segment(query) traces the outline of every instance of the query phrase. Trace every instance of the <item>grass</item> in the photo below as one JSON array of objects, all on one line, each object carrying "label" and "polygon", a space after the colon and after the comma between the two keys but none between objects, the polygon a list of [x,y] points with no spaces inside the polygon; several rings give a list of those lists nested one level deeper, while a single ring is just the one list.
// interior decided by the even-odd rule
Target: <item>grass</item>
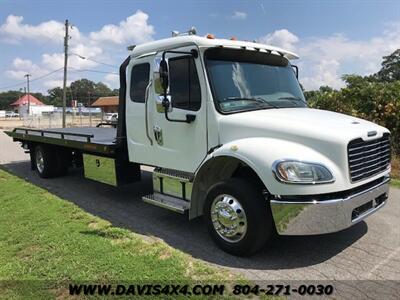
[{"label": "grass", "polygon": [[400,180],[398,179],[392,179],[391,181],[391,185],[395,187],[400,188]]},{"label": "grass", "polygon": [[114,227],[108,222],[85,212],[75,205],[63,200],[43,189],[33,185],[0,169],[0,297],[15,299],[52,298],[63,299],[69,297],[66,282],[89,282],[94,283],[127,282],[134,283],[143,282],[171,283],[171,281],[191,284],[195,281],[214,282],[225,280],[241,280],[225,270],[211,266],[170,247],[158,239],[141,236],[124,229]]},{"label": "grass", "polygon": [[391,182],[392,186],[399,187],[400,189],[400,158],[399,156],[395,156],[392,158],[391,167],[392,165],[391,175],[392,179]]},{"label": "grass", "polygon": [[287,206],[282,208],[276,212],[275,211],[274,217],[275,223],[277,227],[277,231],[284,231],[286,230],[290,220],[291,220],[302,212],[304,208],[300,205],[296,206]]}]

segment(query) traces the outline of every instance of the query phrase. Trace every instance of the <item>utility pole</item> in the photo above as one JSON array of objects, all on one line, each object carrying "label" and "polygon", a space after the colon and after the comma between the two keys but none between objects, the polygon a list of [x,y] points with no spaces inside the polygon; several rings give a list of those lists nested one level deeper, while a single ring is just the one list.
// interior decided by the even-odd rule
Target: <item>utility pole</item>
[{"label": "utility pole", "polygon": [[89,119],[90,127],[92,126],[92,122],[91,109],[91,94],[89,90],[88,95],[88,99],[89,115]]},{"label": "utility pole", "polygon": [[27,89],[28,95],[27,93],[28,97],[28,107],[27,111],[28,117],[30,114],[30,91],[29,82],[29,78],[31,75],[29,74],[25,74],[27,75],[23,76],[27,78]]},{"label": "utility pole", "polygon": [[69,37],[68,33],[69,27],[69,23],[67,19],[65,22],[65,29],[64,48],[64,70],[63,89],[63,100],[62,119],[62,127],[65,128],[66,126],[66,93],[67,73],[68,53],[68,41],[70,37]]}]

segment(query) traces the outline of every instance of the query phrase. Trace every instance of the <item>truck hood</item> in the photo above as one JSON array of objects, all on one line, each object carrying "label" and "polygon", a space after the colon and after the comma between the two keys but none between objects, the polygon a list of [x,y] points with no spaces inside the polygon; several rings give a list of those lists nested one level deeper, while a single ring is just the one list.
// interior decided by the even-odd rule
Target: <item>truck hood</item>
[{"label": "truck hood", "polygon": [[[384,132],[389,132],[386,128],[362,119],[342,114],[328,111],[308,108],[283,108],[279,109],[270,109],[231,114],[221,117],[220,124],[220,142],[223,144],[238,139],[252,137],[264,137],[288,140],[302,144],[311,147],[316,146],[321,143],[327,143],[345,145],[351,140],[357,138],[362,138],[366,140],[374,139],[382,136]],[[376,131],[376,135],[368,137],[368,133]]]}]

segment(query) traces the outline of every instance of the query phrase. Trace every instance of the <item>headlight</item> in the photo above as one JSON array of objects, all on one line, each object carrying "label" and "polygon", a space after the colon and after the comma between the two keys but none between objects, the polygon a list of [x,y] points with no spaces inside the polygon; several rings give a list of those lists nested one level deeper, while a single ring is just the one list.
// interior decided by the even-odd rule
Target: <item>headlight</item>
[{"label": "headlight", "polygon": [[322,165],[317,163],[296,161],[294,160],[281,160],[275,162],[273,166],[273,171],[278,180],[286,183],[309,184],[314,184],[329,183],[334,182],[334,178],[331,172],[326,167]]}]

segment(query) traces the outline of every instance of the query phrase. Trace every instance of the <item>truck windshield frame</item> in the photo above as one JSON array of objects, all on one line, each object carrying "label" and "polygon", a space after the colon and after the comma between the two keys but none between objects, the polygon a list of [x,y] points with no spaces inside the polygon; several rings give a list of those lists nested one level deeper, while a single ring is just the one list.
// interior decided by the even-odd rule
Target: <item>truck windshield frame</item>
[{"label": "truck windshield frame", "polygon": [[306,101],[294,71],[288,60],[282,56],[258,51],[242,49],[231,49],[218,47],[205,50],[204,58],[208,80],[216,109],[222,114],[230,114],[255,110],[284,108],[307,107]]}]

